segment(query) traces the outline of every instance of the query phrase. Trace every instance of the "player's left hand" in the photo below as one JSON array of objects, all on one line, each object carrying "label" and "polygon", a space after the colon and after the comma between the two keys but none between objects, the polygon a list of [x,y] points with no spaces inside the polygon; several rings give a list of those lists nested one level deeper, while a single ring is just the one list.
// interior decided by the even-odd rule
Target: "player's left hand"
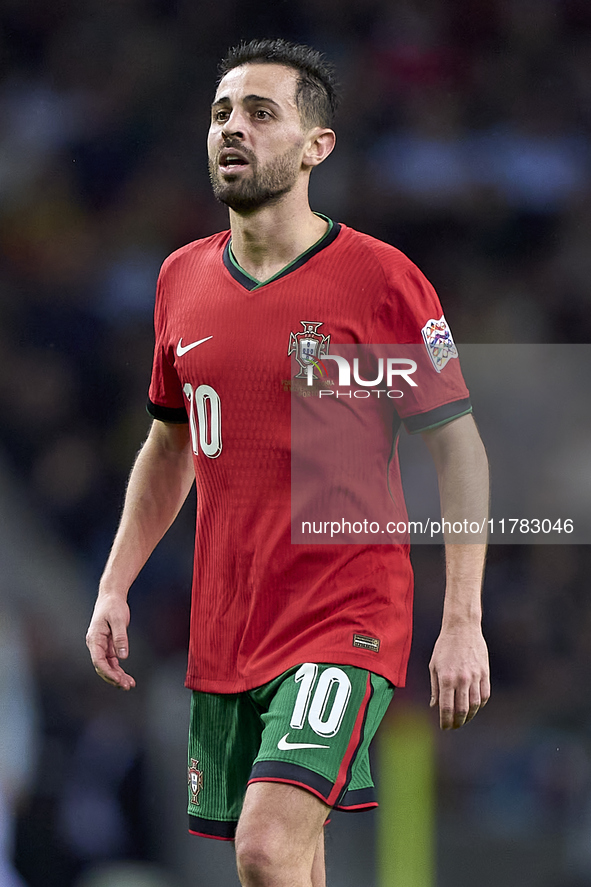
[{"label": "player's left hand", "polygon": [[488,652],[480,625],[465,624],[451,628],[443,626],[435,646],[429,667],[431,679],[431,708],[439,705],[440,719],[441,730],[457,729],[472,719],[490,698],[490,682]]},{"label": "player's left hand", "polygon": [[86,638],[86,642],[96,672],[105,682],[127,691],[136,686],[135,679],[124,671],[120,664],[120,660],[127,659],[129,647],[127,631],[130,619],[130,612],[125,595],[98,595]]}]

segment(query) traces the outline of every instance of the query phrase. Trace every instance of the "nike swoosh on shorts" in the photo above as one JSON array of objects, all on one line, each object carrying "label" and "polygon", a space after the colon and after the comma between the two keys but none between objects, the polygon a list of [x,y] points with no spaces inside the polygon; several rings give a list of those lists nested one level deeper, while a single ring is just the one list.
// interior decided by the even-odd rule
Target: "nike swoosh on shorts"
[{"label": "nike swoosh on shorts", "polygon": [[278,741],[277,748],[281,750],[299,749],[316,748],[330,748],[330,746],[311,743],[291,743],[287,742],[288,733]]},{"label": "nike swoosh on shorts", "polygon": [[205,338],[195,342],[189,344],[185,346],[182,345],[182,336],[179,340],[177,347],[176,352],[179,357],[182,356],[189,351],[194,348],[206,341],[214,337],[213,336],[209,336]]}]

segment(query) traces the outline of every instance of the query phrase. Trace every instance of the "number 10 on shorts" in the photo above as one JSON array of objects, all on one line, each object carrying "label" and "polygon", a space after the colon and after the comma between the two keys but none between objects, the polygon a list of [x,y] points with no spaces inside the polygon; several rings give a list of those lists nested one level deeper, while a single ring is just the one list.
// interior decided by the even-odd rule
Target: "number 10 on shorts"
[{"label": "number 10 on shorts", "polygon": [[300,684],[290,723],[291,729],[303,729],[307,718],[309,725],[316,734],[323,737],[335,736],[341,725],[351,693],[351,683],[346,673],[337,667],[330,667],[324,670],[317,682],[318,665],[314,663],[303,663],[294,676],[295,682]]}]

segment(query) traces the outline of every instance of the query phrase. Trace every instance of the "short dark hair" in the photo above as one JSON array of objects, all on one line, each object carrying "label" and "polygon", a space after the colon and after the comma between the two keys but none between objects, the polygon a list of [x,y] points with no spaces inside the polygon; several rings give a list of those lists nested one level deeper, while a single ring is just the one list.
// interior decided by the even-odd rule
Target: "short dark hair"
[{"label": "short dark hair", "polygon": [[307,127],[320,126],[332,126],[338,103],[337,85],[332,64],[328,62],[322,53],[306,45],[292,43],[280,38],[274,39],[257,39],[241,43],[231,49],[219,65],[220,80],[232,69],[248,63],[262,63],[283,65],[294,69],[298,74],[295,99],[302,124]]}]

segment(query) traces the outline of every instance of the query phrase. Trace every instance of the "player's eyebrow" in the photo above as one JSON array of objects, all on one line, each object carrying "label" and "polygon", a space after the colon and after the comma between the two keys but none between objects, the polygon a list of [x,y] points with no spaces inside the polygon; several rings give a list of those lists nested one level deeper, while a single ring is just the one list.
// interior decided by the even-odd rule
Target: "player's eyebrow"
[{"label": "player's eyebrow", "polygon": [[[273,106],[278,109],[280,108],[279,104],[269,97],[260,96],[255,94],[249,94],[243,98],[242,102],[245,104],[250,103],[265,103]],[[212,103],[212,109],[218,107],[232,105],[229,96],[223,96]]]}]

